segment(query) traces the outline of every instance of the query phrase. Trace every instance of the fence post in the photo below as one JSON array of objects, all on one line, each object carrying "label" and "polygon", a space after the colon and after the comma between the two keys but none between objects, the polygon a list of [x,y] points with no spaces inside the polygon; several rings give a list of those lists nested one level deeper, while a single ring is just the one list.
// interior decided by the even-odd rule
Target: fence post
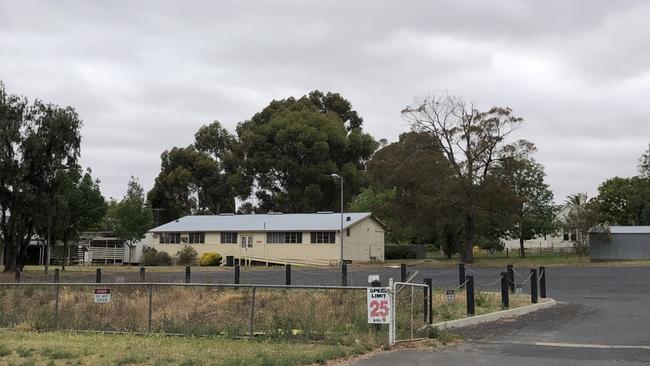
[{"label": "fence post", "polygon": [[54,277],[53,281],[54,283],[58,283],[59,281],[60,276],[60,272],[58,268],[54,270]]},{"label": "fence post", "polygon": [[152,319],[152,299],[153,285],[148,283],[147,287],[148,305],[148,314],[147,329],[147,333],[151,333]]},{"label": "fence post", "polygon": [[540,266],[542,267],[539,267],[539,276],[540,292],[540,296],[541,298],[545,298],[547,297],[546,290],[546,270],[544,266]]},{"label": "fence post", "polygon": [[407,278],[407,268],[406,264],[402,263],[400,265],[400,282],[405,282]]},{"label": "fence post", "polygon": [[285,269],[285,285],[289,286],[290,284],[291,286],[291,264],[286,264]]},{"label": "fence post", "polygon": [[21,279],[20,271],[17,268],[15,271],[15,281],[16,283],[20,283]]},{"label": "fence post", "polygon": [[425,312],[426,316],[425,320],[426,320],[428,324],[432,324],[433,292],[433,286],[432,279],[430,278],[424,278],[423,282],[426,286],[427,284],[428,295],[426,299],[425,300],[425,307],[426,311]]},{"label": "fence post", "polygon": [[234,280],[235,284],[240,284],[240,266],[237,262],[234,267]]},{"label": "fence post", "polygon": [[101,283],[102,277],[102,273],[101,268],[97,268],[96,271],[96,283]]},{"label": "fence post", "polygon": [[[55,299],[54,320],[54,328],[57,329],[58,327],[59,304],[59,298],[60,288],[58,282],[58,274],[56,275],[55,294]],[[55,273],[59,272],[56,268]]]},{"label": "fence post", "polygon": [[249,334],[251,338],[254,336],[254,326],[255,306],[255,301],[256,287],[252,287],[251,294],[251,305],[249,323]]},{"label": "fence post", "polygon": [[538,296],[537,289],[538,291],[537,284],[537,270],[535,269],[531,269],[531,280],[530,278],[531,284],[531,303],[537,303],[538,301]]},{"label": "fence post", "polygon": [[465,264],[461,262],[461,263],[458,264],[459,272],[459,285],[460,289],[463,289],[466,275],[465,274]]},{"label": "fence post", "polygon": [[467,276],[466,279],[466,305],[467,315],[472,317],[475,313],[475,300],[474,281],[474,277],[472,276]]},{"label": "fence post", "polygon": [[505,309],[509,308],[509,293],[507,272],[501,272],[501,291],[502,307]]},{"label": "fence post", "polygon": [[145,267],[140,267],[140,282],[145,282]]},{"label": "fence post", "polygon": [[190,266],[186,266],[185,269],[185,283],[190,283],[191,279],[191,268]]},{"label": "fence post", "polygon": [[342,286],[347,286],[348,284],[348,278],[347,267],[347,263],[342,263],[341,269],[342,279]]},{"label": "fence post", "polygon": [[512,264],[508,264],[510,265],[507,265],[507,270],[509,282],[509,285],[511,293],[515,293],[515,282],[513,265]]}]

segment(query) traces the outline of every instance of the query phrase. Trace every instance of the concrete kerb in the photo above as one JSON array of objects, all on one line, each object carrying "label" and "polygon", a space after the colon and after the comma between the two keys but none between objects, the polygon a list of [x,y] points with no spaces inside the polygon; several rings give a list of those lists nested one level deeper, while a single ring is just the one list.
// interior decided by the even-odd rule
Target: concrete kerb
[{"label": "concrete kerb", "polygon": [[436,323],[429,326],[440,329],[461,328],[499,320],[509,318],[525,315],[537,311],[555,306],[557,303],[555,299],[547,298],[538,303],[511,309],[504,310],[491,313],[474,316],[466,318],[442,322]]}]

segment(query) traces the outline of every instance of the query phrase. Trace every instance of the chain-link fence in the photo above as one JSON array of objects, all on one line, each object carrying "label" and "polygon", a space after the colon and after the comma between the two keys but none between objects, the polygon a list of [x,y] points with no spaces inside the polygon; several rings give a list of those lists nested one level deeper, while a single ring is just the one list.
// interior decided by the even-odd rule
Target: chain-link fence
[{"label": "chain-link fence", "polygon": [[339,339],[348,336],[356,337],[363,336],[380,337],[384,329],[378,331],[367,324],[366,287],[266,286],[241,286],[206,284],[117,283],[109,284],[22,284],[0,284],[0,327],[6,327],[30,330],[53,330],[57,329],[126,332],[239,336],[296,337],[318,340]]}]

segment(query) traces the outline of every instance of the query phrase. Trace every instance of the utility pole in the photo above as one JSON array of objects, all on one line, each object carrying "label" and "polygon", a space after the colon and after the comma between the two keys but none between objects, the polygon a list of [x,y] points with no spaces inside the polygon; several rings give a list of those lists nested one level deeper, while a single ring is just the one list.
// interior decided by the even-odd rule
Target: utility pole
[{"label": "utility pole", "polygon": [[343,196],[344,181],[343,177],[337,174],[331,174],[332,178],[340,180],[340,265],[342,266],[344,262],[344,235],[343,231],[344,225],[344,194]]}]

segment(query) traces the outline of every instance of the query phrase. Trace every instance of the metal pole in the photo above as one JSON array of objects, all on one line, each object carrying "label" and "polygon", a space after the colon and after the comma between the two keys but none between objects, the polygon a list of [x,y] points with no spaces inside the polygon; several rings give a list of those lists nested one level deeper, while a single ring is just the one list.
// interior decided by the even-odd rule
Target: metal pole
[{"label": "metal pole", "polygon": [[410,339],[413,339],[414,337],[414,329],[413,325],[414,319],[414,286],[408,286],[411,287],[411,303],[410,326]]},{"label": "metal pole", "polygon": [[[59,306],[59,296],[60,288],[58,282],[58,273],[57,274],[57,282],[55,285],[55,304],[54,323],[55,330],[58,326]],[[58,272],[58,268],[56,271]]]},{"label": "metal pole", "polygon": [[152,284],[148,284],[147,286],[148,306],[148,318],[147,329],[147,333],[151,333],[152,317],[152,290],[153,288]]},{"label": "metal pole", "polygon": [[251,291],[251,305],[249,323],[249,334],[251,338],[254,336],[254,325],[255,305],[255,301],[256,287],[253,287]]},{"label": "metal pole", "polygon": [[340,176],[341,185],[340,188],[340,211],[341,209],[340,216],[341,221],[340,232],[340,245],[341,243],[340,254],[341,264],[345,263],[344,262],[344,238],[343,240],[344,234],[343,230],[344,224],[344,197],[343,192],[344,184],[344,180],[342,176]]},{"label": "metal pole", "polygon": [[428,324],[432,324],[432,320],[433,298],[433,286],[432,279],[430,278],[424,278],[424,283],[428,286],[427,291],[427,314],[427,318]]}]

